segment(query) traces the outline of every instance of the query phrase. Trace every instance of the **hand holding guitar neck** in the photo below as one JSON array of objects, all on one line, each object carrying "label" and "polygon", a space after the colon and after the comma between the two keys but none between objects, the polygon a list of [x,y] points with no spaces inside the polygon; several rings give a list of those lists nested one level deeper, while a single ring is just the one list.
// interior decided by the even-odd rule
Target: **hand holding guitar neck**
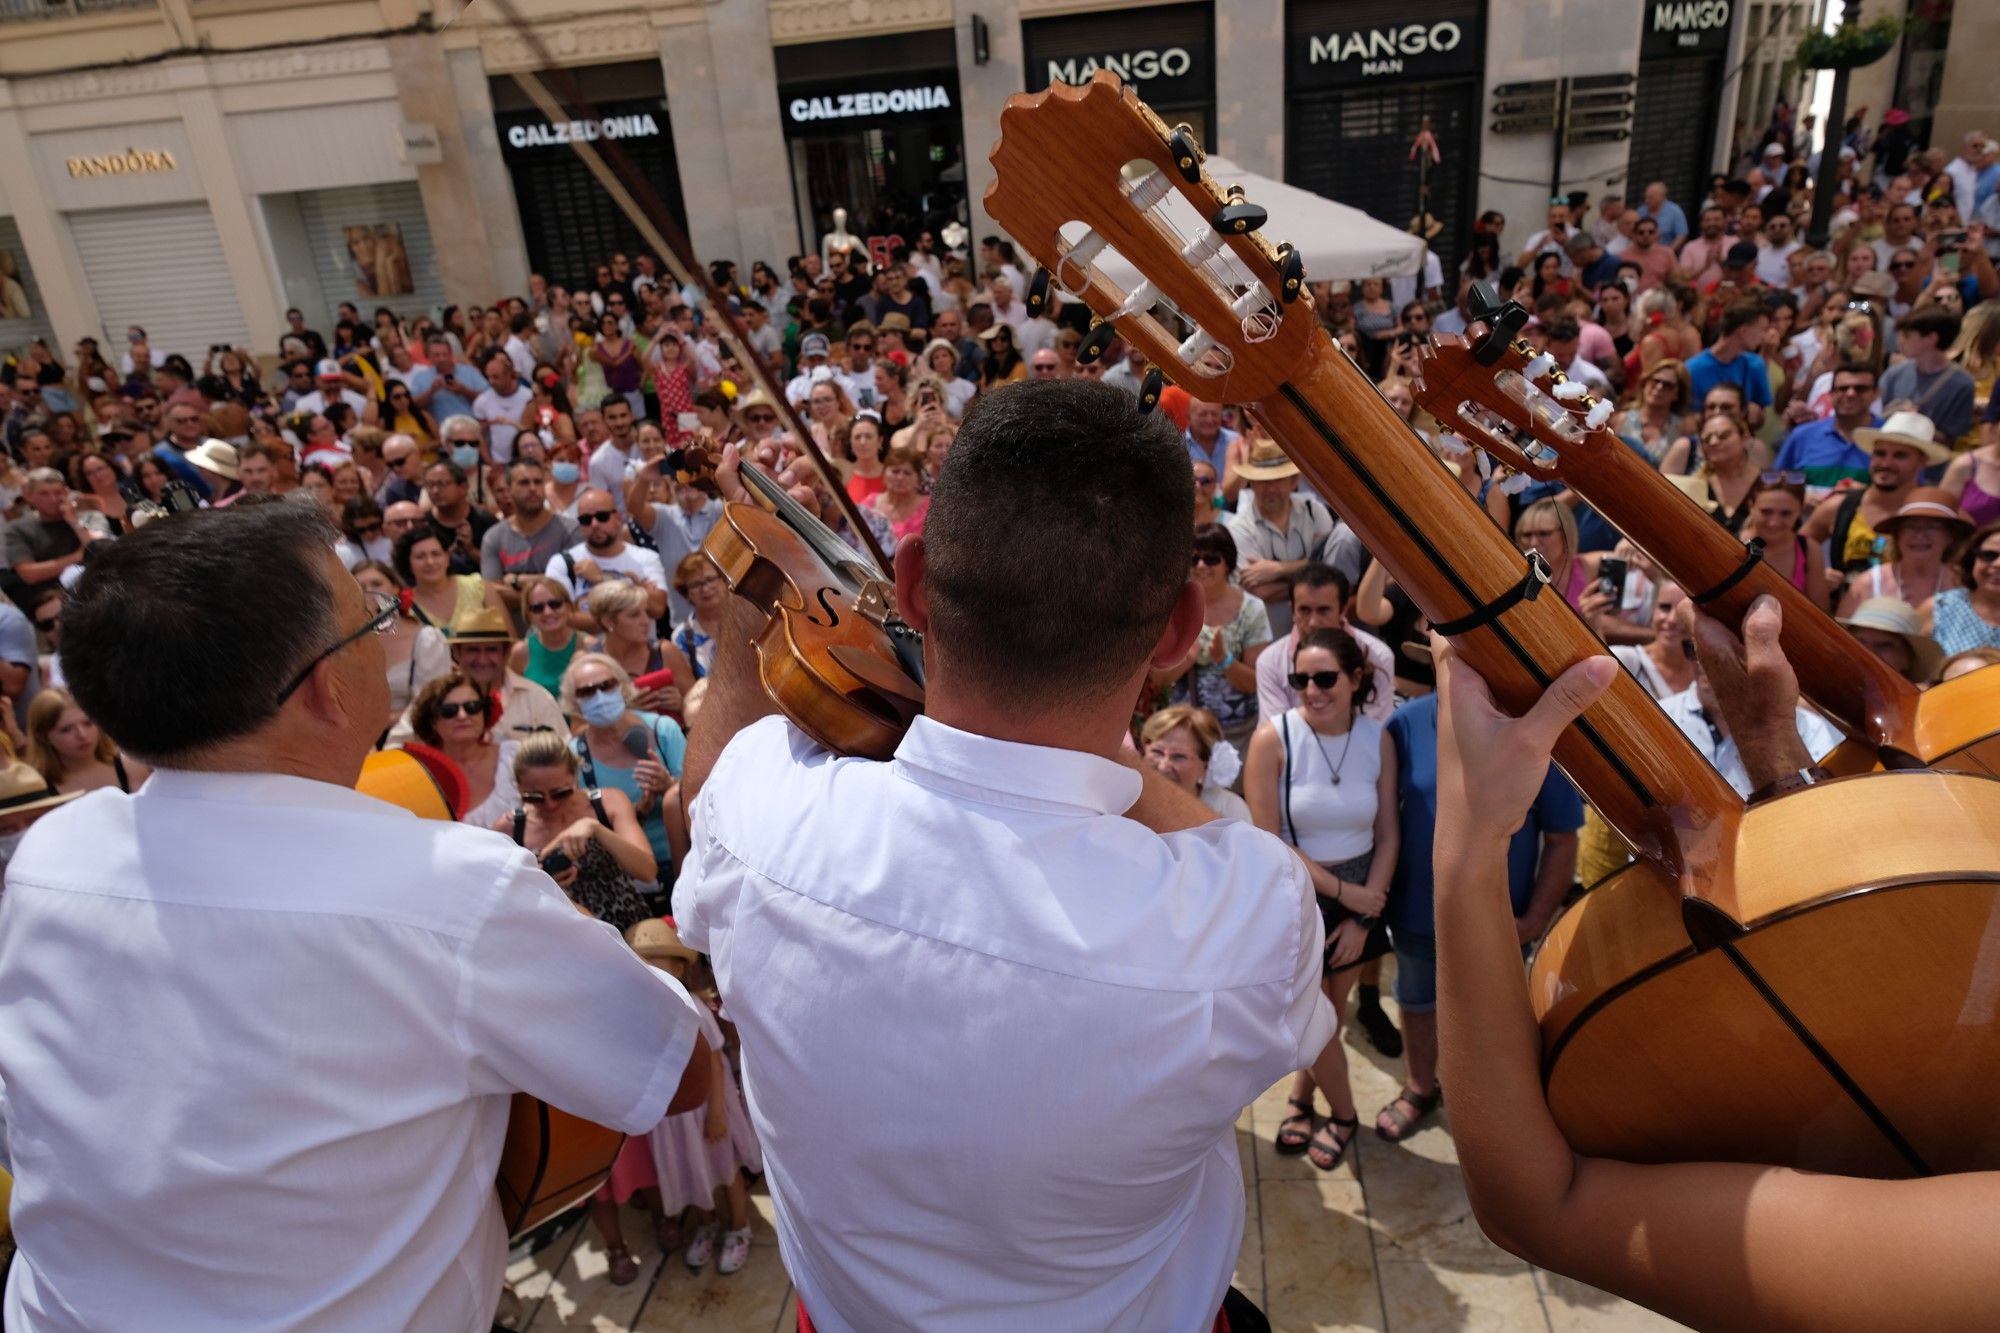
[{"label": "hand holding guitar neck", "polygon": [[1698,659],[1731,737],[1735,740],[1753,788],[1762,788],[1813,764],[1799,733],[1794,715],[1800,698],[1797,677],[1781,648],[1782,610],[1776,599],[1760,596],[1743,619],[1743,634],[1740,639],[1719,621],[1700,612],[1690,599],[1675,608],[1679,630],[1694,643]]}]

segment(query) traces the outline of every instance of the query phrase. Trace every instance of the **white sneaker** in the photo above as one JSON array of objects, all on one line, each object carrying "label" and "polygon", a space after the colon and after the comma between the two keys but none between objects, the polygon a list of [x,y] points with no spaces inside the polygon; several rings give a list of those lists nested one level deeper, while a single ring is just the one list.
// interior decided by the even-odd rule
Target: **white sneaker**
[{"label": "white sneaker", "polygon": [[750,1253],[750,1228],[746,1226],[739,1230],[733,1230],[723,1233],[720,1254],[717,1264],[718,1273],[724,1275],[734,1274],[744,1266]]},{"label": "white sneaker", "polygon": [[684,1261],[690,1270],[699,1271],[705,1267],[714,1253],[718,1231],[717,1225],[713,1222],[700,1226],[690,1240],[684,1255]]}]

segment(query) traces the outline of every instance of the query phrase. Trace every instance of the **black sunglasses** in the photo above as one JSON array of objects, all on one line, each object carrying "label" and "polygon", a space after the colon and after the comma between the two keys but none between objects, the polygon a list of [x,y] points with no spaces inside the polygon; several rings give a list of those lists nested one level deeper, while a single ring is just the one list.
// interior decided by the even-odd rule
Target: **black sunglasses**
[{"label": "black sunglasses", "polygon": [[1974,561],[1981,564],[2000,560],[2000,549],[1983,549],[1975,552]]},{"label": "black sunglasses", "polygon": [[615,678],[606,680],[593,684],[577,684],[574,688],[574,694],[579,699],[587,698],[596,695],[620,690],[619,682]]},{"label": "black sunglasses", "polygon": [[369,524],[358,524],[352,529],[354,536],[364,538],[378,534],[382,531],[383,525],[380,521]]},{"label": "black sunglasses", "polygon": [[1192,560],[1193,565],[1203,565],[1222,566],[1226,564],[1226,558],[1220,554],[1205,552],[1198,552],[1193,555]]},{"label": "black sunglasses", "polygon": [[37,628],[46,633],[54,632],[59,624],[59,615],[46,618],[37,618],[34,622]]},{"label": "black sunglasses", "polygon": [[616,511],[600,511],[584,512],[580,511],[577,516],[577,521],[583,525],[592,525],[602,522],[615,522],[617,518]]},{"label": "black sunglasses", "polygon": [[543,614],[553,610],[563,609],[567,603],[557,600],[549,600],[538,602],[531,602],[528,608],[532,614]]},{"label": "black sunglasses", "polygon": [[454,719],[463,714],[468,717],[483,717],[488,710],[488,701],[482,698],[464,702],[446,702],[439,705],[438,714],[441,719]]},{"label": "black sunglasses", "polygon": [[573,795],[576,789],[573,785],[556,788],[546,793],[520,792],[520,798],[525,805],[535,806],[562,801]]},{"label": "black sunglasses", "polygon": [[1308,673],[1304,672],[1291,672],[1286,677],[1288,683],[1293,690],[1302,691],[1310,684],[1322,690],[1331,691],[1341,678],[1341,673],[1332,669]]}]

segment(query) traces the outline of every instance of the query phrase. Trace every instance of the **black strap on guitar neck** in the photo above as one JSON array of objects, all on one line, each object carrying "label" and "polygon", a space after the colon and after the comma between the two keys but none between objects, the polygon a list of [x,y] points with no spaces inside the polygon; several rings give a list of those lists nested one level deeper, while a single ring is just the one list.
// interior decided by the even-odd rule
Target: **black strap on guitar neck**
[{"label": "black strap on guitar neck", "polygon": [[1450,621],[1433,622],[1432,630],[1449,638],[1457,636],[1493,623],[1514,606],[1524,601],[1534,601],[1552,580],[1552,573],[1544,557],[1537,551],[1530,551],[1526,557],[1527,571],[1522,580],[1492,601]]}]

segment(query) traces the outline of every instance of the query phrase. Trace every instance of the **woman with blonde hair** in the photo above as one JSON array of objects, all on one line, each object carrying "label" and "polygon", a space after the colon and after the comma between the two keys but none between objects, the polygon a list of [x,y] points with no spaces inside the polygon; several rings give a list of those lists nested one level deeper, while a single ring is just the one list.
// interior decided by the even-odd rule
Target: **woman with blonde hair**
[{"label": "woman with blonde hair", "polygon": [[1219,721],[1204,708],[1177,703],[1158,710],[1145,720],[1139,736],[1142,754],[1150,766],[1223,817],[1252,823],[1248,804],[1230,788],[1241,771],[1241,756],[1224,737]]},{"label": "woman with blonde hair", "polygon": [[647,592],[625,579],[609,579],[592,588],[587,599],[588,610],[603,632],[586,646],[590,652],[609,656],[633,681],[669,669],[673,675],[669,684],[648,687],[634,695],[634,706],[651,711],[679,713],[683,691],[696,677],[685,655],[673,643],[657,638],[655,621],[648,607]]},{"label": "woman with blonde hair", "polygon": [[571,590],[565,581],[544,575],[533,575],[522,584],[521,605],[529,632],[510,649],[509,669],[548,690],[552,697],[560,693],[563,674],[582,643],[573,623]]},{"label": "woman with blonde hair", "polygon": [[[1749,518],[1751,497],[1758,480],[1758,471],[1751,450],[1752,435],[1745,420],[1734,411],[1704,411],[1695,434],[1674,444],[1661,463],[1661,471],[1732,533],[1740,531]],[[1698,449],[1700,461],[1690,473],[1687,467],[1688,455]]]},{"label": "woman with blonde hair", "polygon": [[1636,381],[1627,406],[1614,417],[1610,424],[1614,433],[1658,466],[1676,440],[1686,432],[1687,426],[1684,417],[1692,396],[1691,380],[1683,362],[1669,359],[1657,363]]},{"label": "woman with blonde hair", "polygon": [[496,817],[491,826],[531,851],[548,866],[553,853],[563,853],[549,874],[578,905],[622,932],[650,915],[643,895],[655,884],[658,867],[632,802],[621,790],[589,788],[580,781],[580,764],[566,737],[540,730],[521,739],[511,762],[520,805]]},{"label": "woman with blonde hair", "polygon": [[121,791],[132,792],[145,782],[151,770],[139,760],[124,757],[111,737],[103,732],[65,689],[44,689],[28,703],[26,760],[54,790],[63,793],[79,793],[115,785]]}]

